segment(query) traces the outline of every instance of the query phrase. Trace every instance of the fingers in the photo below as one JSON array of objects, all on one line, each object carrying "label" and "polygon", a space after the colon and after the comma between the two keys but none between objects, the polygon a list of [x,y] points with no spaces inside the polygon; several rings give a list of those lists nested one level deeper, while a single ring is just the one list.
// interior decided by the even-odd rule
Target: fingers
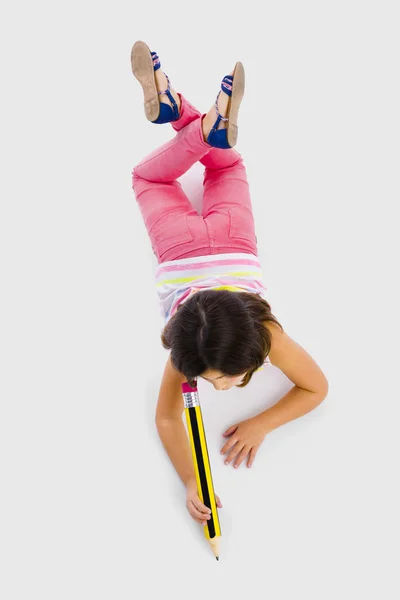
[{"label": "fingers", "polygon": [[225,436],[229,435],[234,432],[237,428],[237,425],[234,425],[230,427],[222,434]]},{"label": "fingers", "polygon": [[222,504],[220,499],[216,494],[215,496],[216,502],[218,507],[221,508],[222,508]]},{"label": "fingers", "polygon": [[234,437],[231,437],[225,444],[219,453],[224,454],[228,452],[234,447],[238,440]]},{"label": "fingers", "polygon": [[[196,501],[190,500],[187,505],[189,512],[195,521],[199,523],[204,526],[205,526],[211,517],[211,511],[206,505],[202,504],[200,500]],[[222,508],[222,504],[220,498],[215,494],[216,503],[219,508]]]},{"label": "fingers", "polygon": [[225,464],[229,463],[234,459],[236,455],[241,455],[244,450],[246,451],[246,455],[248,450],[245,450],[246,446],[239,446],[238,442],[231,450],[225,459]]},{"label": "fingers", "polygon": [[195,520],[203,525],[205,525],[207,521],[211,518],[211,511],[208,507],[204,505],[199,501],[196,503],[193,501],[189,501],[189,511],[192,516]]},{"label": "fingers", "polygon": [[193,517],[193,514],[192,516],[196,522],[202,525],[202,526],[206,526],[207,523],[209,519],[204,519],[204,517],[200,518]]},{"label": "fingers", "polygon": [[237,468],[243,461],[246,457],[249,452],[249,448],[246,446],[245,446],[238,455],[234,463],[234,467]]},{"label": "fingers", "polygon": [[247,445],[243,446],[239,453],[239,446],[237,443],[230,451],[225,458],[224,462],[226,465],[233,461],[234,461],[233,467],[237,468],[246,458],[248,454],[247,466],[250,467],[253,463],[258,449],[255,445],[251,448]]},{"label": "fingers", "polygon": [[252,467],[251,466],[254,460],[257,450],[254,446],[250,451],[247,464],[248,467]]},{"label": "fingers", "polygon": [[236,446],[237,442],[239,441],[233,438],[230,438],[230,439],[224,446],[219,453],[223,454],[227,453],[227,456],[225,460],[225,465],[228,461],[229,463],[228,458],[229,454],[234,454],[232,453],[237,452],[237,448]]}]

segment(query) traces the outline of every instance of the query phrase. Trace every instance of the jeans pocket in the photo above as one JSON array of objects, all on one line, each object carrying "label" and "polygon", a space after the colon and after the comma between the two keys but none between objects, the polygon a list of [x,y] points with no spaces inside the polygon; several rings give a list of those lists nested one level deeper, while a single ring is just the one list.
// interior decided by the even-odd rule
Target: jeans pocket
[{"label": "jeans pocket", "polygon": [[150,236],[153,250],[157,256],[161,256],[172,248],[179,245],[191,242],[194,239],[188,224],[187,215],[174,213],[167,213],[158,219],[154,224],[150,232]]},{"label": "jeans pocket", "polygon": [[239,205],[229,209],[229,237],[232,239],[242,239],[257,244],[257,239],[255,233],[255,228],[254,219],[252,211],[245,207]]}]

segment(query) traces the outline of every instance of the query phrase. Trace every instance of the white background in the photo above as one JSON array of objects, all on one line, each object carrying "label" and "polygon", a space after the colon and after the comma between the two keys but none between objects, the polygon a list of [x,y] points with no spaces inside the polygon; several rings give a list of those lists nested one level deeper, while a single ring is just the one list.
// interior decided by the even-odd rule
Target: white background
[{"label": "white background", "polygon": [[[325,600],[360,597],[398,599],[398,437],[399,391],[397,380],[399,355],[398,281],[399,125],[399,23],[397,2],[383,1],[200,3],[81,2],[7,2],[1,11],[1,219],[0,228],[1,292],[0,539],[1,561],[0,596],[4,599],[151,599],[164,595],[178,599],[211,597]],[[215,489],[224,504],[219,513],[223,537],[220,562],[214,560],[201,528],[187,513],[184,488],[162,446],[153,423],[160,380],[168,354],[159,341],[162,325],[154,283],[155,258],[131,187],[131,170],[140,159],[174,134],[169,125],[154,126],[145,119],[141,87],[131,73],[130,48],[140,38],[156,51],[174,86],[205,113],[214,101],[222,78],[241,59],[246,69],[246,93],[240,110],[238,151],[243,155],[250,182],[261,263],[272,309],[290,336],[308,350],[329,378],[329,397],[313,412],[274,431],[265,439],[252,468],[225,466],[219,453],[224,429],[277,401],[289,384],[275,367],[258,373],[247,388],[220,393],[203,381],[199,388]],[[201,196],[202,167],[198,165],[182,179],[184,187],[197,202]]]}]

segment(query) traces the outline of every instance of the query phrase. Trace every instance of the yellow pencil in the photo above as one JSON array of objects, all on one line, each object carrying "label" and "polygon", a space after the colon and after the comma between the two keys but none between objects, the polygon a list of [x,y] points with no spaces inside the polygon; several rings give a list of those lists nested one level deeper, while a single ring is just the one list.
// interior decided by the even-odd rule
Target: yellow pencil
[{"label": "yellow pencil", "polygon": [[205,535],[209,542],[215,557],[219,561],[219,545],[221,533],[216,503],[206,440],[197,386],[192,388],[187,381],[182,384],[182,391],[184,402],[185,412],[196,477],[198,494],[204,505],[211,509],[211,513],[210,518],[204,528]]}]

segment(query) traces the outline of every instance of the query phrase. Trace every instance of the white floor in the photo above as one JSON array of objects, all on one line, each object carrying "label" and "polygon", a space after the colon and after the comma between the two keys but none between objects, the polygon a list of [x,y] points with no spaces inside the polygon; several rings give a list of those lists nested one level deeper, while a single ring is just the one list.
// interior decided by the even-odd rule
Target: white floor
[{"label": "white floor", "polygon": [[[1,561],[0,596],[6,600],[150,599],[165,595],[179,599],[211,597],[326,600],[364,597],[392,599],[399,598],[398,563],[399,350],[398,235],[400,107],[398,14],[396,2],[305,2],[267,3],[260,14],[260,3],[203,3],[196,9],[165,3],[40,2],[9,5],[1,25],[2,87],[2,151],[0,247],[1,273],[0,356],[0,539]],[[148,124],[143,113],[141,89],[131,73],[130,54],[134,41],[144,39],[157,53],[174,86],[205,112],[214,101],[222,77],[241,59],[247,72],[246,94],[240,112],[238,149],[246,160],[262,264],[272,309],[289,334],[313,355],[330,380],[330,395],[316,410],[268,435],[251,469],[226,467],[220,454],[223,429],[277,401],[290,384],[276,368],[259,373],[247,388],[220,393],[201,381],[200,392],[215,489],[224,506],[219,512],[223,537],[220,562],[214,560],[200,526],[193,522],[185,506],[185,491],[160,443],[153,421],[160,379],[168,355],[159,342],[162,325],[154,283],[154,257],[131,187],[131,169],[142,157],[173,135],[171,127]],[[182,179],[185,187],[199,203],[202,170],[198,165]]]}]

